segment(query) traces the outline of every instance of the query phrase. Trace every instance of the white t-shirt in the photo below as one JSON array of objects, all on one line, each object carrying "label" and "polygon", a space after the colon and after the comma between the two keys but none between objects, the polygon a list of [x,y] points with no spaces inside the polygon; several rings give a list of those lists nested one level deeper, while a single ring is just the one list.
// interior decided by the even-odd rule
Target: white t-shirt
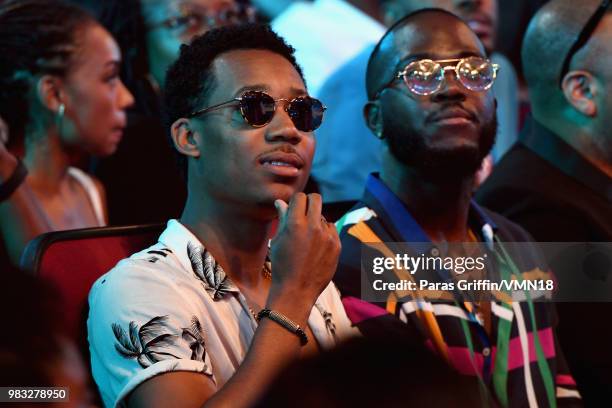
[{"label": "white t-shirt", "polygon": [[[124,398],[140,384],[161,373],[173,371],[190,371],[209,376],[218,387],[222,387],[237,370],[248,350],[257,326],[244,297],[196,237],[176,220],[170,220],[158,243],[118,263],[116,267],[96,281],[89,295],[90,312],[87,323],[93,375],[102,395],[106,407],[125,406]],[[320,296],[311,312],[308,323],[320,346],[324,349],[332,348],[340,339],[345,339],[356,334],[344,310],[337,290],[331,282]]]}]

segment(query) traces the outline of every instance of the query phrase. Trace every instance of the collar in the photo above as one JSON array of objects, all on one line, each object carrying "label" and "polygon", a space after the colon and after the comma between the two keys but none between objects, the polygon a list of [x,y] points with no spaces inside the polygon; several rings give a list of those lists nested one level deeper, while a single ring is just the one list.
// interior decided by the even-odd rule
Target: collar
[{"label": "collar", "polygon": [[[367,181],[365,191],[362,201],[377,214],[378,219],[396,242],[406,242],[419,253],[427,253],[434,256],[439,256],[438,247],[432,242],[401,201],[380,179],[378,173],[371,173]],[[468,221],[470,227],[487,246],[489,250],[494,250],[494,235],[497,227],[487,214],[471,199]],[[463,293],[455,285],[451,291],[458,302],[469,301],[475,301],[469,292]],[[453,278],[449,270],[443,269],[437,271],[437,275],[429,277],[440,282],[452,282]]]},{"label": "collar", "polygon": [[[378,173],[371,173],[367,181],[364,194],[362,201],[369,207],[374,210],[379,217],[385,228],[392,232],[394,239],[403,242],[420,242],[429,244],[428,247],[432,246],[431,241],[400,199],[380,180]],[[493,241],[493,236],[498,227],[495,224],[480,206],[473,200],[471,200],[468,221],[473,231],[481,233],[479,238],[491,245]]]},{"label": "collar", "polygon": [[612,202],[612,180],[588,161],[577,151],[558,136],[532,117],[530,117],[527,121],[525,126],[519,137],[519,142],[525,146],[530,150],[567,176],[587,187],[597,194],[604,196],[607,200]]},{"label": "collar", "polygon": [[238,293],[239,289],[225,273],[223,269],[206,249],[199,239],[190,231],[177,220],[172,219],[168,221],[167,226],[159,238],[159,242],[175,254],[184,270],[188,271],[194,275],[203,285],[206,291],[214,301],[221,300],[227,293]]}]

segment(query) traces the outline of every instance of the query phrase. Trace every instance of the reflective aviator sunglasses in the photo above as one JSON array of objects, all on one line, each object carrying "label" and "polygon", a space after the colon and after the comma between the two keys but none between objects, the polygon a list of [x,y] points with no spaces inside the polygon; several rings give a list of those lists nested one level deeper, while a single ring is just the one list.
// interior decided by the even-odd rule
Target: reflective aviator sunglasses
[{"label": "reflective aviator sunglasses", "polygon": [[[447,71],[453,71],[457,80],[468,90],[476,92],[482,92],[491,88],[495,80],[499,68],[498,65],[485,58],[474,56],[460,59],[452,59],[440,60],[422,59],[411,62],[390,81],[383,89],[389,86],[396,80],[401,78],[409,90],[416,95],[424,96],[431,95],[439,91],[445,81]],[[376,95],[378,96],[382,90]]]},{"label": "reflective aviator sunglasses", "polygon": [[276,111],[278,101],[286,102],[284,109],[288,114],[297,129],[301,131],[308,132],[314,131],[321,125],[326,107],[317,99],[307,96],[300,96],[290,100],[283,98],[276,99],[262,91],[247,91],[239,97],[208,107],[199,110],[190,114],[187,118],[192,118],[222,107],[234,104],[238,104],[243,119],[251,126],[256,128],[264,126],[271,122]]}]

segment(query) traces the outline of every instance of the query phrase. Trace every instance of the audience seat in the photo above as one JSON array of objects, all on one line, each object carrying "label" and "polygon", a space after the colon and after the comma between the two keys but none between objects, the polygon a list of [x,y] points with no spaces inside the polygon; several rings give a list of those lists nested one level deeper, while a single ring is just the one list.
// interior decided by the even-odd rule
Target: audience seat
[{"label": "audience seat", "polygon": [[21,259],[21,268],[50,280],[58,289],[62,297],[64,315],[57,318],[63,320],[68,333],[79,345],[83,340],[83,320],[87,305],[88,292],[96,279],[109,270],[120,260],[155,243],[166,225],[155,224],[151,225],[140,225],[96,228],[51,232],[41,235],[30,242],[25,249]]}]

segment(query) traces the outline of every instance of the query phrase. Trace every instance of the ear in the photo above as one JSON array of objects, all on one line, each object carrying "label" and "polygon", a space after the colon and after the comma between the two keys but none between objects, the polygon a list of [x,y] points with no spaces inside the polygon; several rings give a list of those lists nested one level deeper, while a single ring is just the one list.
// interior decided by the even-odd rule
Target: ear
[{"label": "ear", "polygon": [[174,146],[180,153],[188,156],[197,158],[201,155],[199,143],[200,140],[199,133],[192,129],[192,122],[188,119],[184,118],[180,118],[173,123],[171,127],[171,136]]},{"label": "ear", "polygon": [[363,112],[366,123],[368,127],[374,134],[378,139],[384,139],[383,131],[383,127],[382,114],[380,104],[378,100],[375,101],[368,101],[364,107]]},{"label": "ear", "polygon": [[584,115],[590,117],[595,117],[597,114],[597,108],[596,97],[599,90],[598,85],[591,73],[584,71],[577,70],[568,72],[562,82],[562,88],[565,98],[572,107]]},{"label": "ear", "polygon": [[60,78],[52,75],[44,75],[38,80],[36,90],[38,99],[43,106],[53,112],[58,112],[61,106],[66,100],[62,86],[62,82]]}]

